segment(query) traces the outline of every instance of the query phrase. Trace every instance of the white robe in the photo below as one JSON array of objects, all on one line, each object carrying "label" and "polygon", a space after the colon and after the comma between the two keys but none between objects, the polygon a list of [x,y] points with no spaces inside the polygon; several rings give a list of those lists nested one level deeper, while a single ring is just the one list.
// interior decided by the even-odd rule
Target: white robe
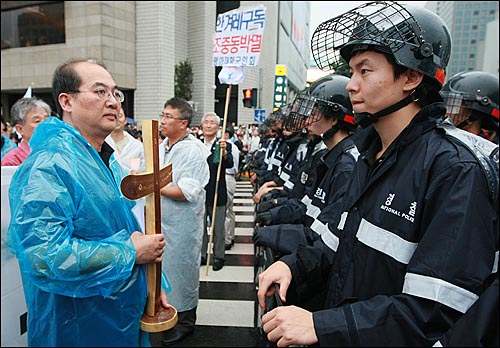
[{"label": "white robe", "polygon": [[119,152],[115,143],[111,135],[108,135],[105,140],[115,151],[114,153],[115,157],[123,168],[125,168],[127,172],[131,172],[131,162],[133,158],[139,158],[140,160],[139,172],[144,172],[145,168],[144,147],[142,142],[135,138],[130,134],[126,131],[124,131],[126,137],[128,141],[124,148]]},{"label": "white robe", "polygon": [[193,309],[198,305],[199,295],[199,274],[203,228],[203,219],[205,207],[205,187],[209,180],[209,169],[207,161],[210,152],[203,143],[190,134],[187,138],[174,144],[170,151],[166,152],[167,138],[160,145],[160,166],[172,162],[173,180],[169,185],[175,185],[180,187],[187,201],[172,200],[161,195],[162,223],[162,230],[166,239],[166,249],[163,257],[162,268],[170,283],[172,289],[168,296],[168,301],[180,312]]}]

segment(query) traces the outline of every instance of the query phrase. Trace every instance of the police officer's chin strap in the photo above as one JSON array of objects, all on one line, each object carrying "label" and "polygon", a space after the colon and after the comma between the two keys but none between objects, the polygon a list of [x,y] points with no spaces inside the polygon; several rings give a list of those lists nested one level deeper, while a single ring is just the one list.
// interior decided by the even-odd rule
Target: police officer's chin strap
[{"label": "police officer's chin strap", "polygon": [[338,122],[329,129],[329,130],[324,133],[323,134],[321,137],[322,140],[325,141],[329,139],[340,129],[339,125],[339,121],[336,121]]},{"label": "police officer's chin strap", "polygon": [[362,128],[365,128],[371,124],[377,122],[378,118],[379,118],[394,112],[404,107],[412,102],[416,101],[423,97],[428,93],[425,87],[422,83],[406,97],[398,102],[374,114],[366,113],[368,112],[358,113],[354,113],[354,122]]}]

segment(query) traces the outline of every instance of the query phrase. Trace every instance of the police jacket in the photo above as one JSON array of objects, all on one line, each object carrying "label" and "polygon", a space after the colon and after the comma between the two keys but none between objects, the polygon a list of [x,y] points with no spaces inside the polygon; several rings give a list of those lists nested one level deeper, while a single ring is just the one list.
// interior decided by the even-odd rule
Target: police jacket
[{"label": "police jacket", "polygon": [[358,147],[361,154],[344,197],[342,213],[336,232],[340,237],[338,249],[332,264],[325,264],[329,260],[321,257],[317,249],[300,245],[296,255],[285,256],[282,260],[290,266],[295,282],[302,284],[310,282],[328,284],[324,309],[313,313],[313,321],[320,346],[432,346],[475,302],[487,286],[487,279],[497,270],[495,255],[498,250],[498,216],[490,200],[486,178],[477,160],[468,149],[447,138],[437,126],[445,113],[444,103],[435,103],[422,109],[379,159],[375,161],[375,155],[380,149],[380,139],[373,126]]},{"label": "police jacket", "polygon": [[268,149],[268,153],[265,159],[265,163],[267,164],[267,170],[271,172],[275,175],[277,174],[287,150],[288,146],[285,141],[285,137],[280,129],[277,136],[270,143]]},{"label": "police jacket", "polygon": [[500,342],[499,323],[499,282],[498,273],[496,273],[496,277],[491,285],[485,290],[474,304],[457,322],[438,342],[435,346],[450,347],[498,347]]},{"label": "police jacket", "polygon": [[263,183],[272,179],[272,172],[268,168],[270,162],[270,158],[275,148],[276,142],[276,138],[268,138],[264,140],[261,139],[262,147],[254,153],[253,170],[257,175],[259,179],[258,181]]},{"label": "police jacket", "polygon": [[295,182],[297,182],[300,174],[299,170],[300,163],[304,161],[307,150],[307,139],[304,133],[296,133],[285,138],[286,147],[284,153],[283,159],[278,170],[278,175],[274,177],[274,180],[277,184],[277,186],[282,186],[289,192],[294,188]]},{"label": "police jacket", "polygon": [[[312,190],[305,195],[302,200],[306,207],[305,225],[310,227],[317,235],[322,237],[323,241],[335,252],[338,244],[338,239],[333,236],[327,226],[327,224],[333,224],[331,219],[340,216],[341,203],[354,167],[358,158],[359,154],[352,137],[347,137],[330,150],[321,158],[321,162],[316,168],[315,183]],[[327,214],[322,213],[326,206],[330,207]],[[337,226],[334,222],[333,226]]]},{"label": "police jacket", "polygon": [[[344,139],[333,148],[324,154],[315,170],[315,182],[311,191],[300,200],[296,199],[287,199],[282,205],[269,209],[270,221],[266,221],[268,226],[261,229],[261,241],[263,245],[272,246],[265,241],[273,241],[273,249],[286,253],[290,250],[295,250],[299,241],[303,241],[304,236],[311,241],[322,237],[327,246],[336,251],[338,244],[338,239],[328,230],[328,223],[332,224],[332,218],[340,217],[340,205],[353,169],[359,154],[352,138],[352,136]],[[287,234],[298,235],[299,239],[286,240]],[[282,242],[274,236],[282,233]],[[334,226],[339,222],[335,219]],[[300,224],[295,226],[291,224]],[[325,209],[328,205],[329,209]]]},{"label": "police jacket", "polygon": [[287,150],[288,146],[285,141],[285,138],[281,130],[278,130],[278,135],[275,137],[270,139],[266,147],[266,154],[264,158],[265,170],[264,174],[259,176],[259,186],[266,182],[274,180],[277,177],[279,169],[281,165]]},{"label": "police jacket", "polygon": [[296,198],[301,199],[305,194],[311,190],[315,182],[315,169],[324,153],[328,151],[320,136],[313,136],[313,138],[309,139],[307,146],[307,151],[305,156],[305,160],[300,163],[299,168],[299,177],[292,190],[289,194],[289,198]]}]

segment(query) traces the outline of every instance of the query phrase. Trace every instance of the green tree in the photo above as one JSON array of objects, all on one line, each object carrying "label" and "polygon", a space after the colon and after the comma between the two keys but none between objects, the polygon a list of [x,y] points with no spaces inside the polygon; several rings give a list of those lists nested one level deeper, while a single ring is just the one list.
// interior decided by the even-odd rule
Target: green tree
[{"label": "green tree", "polygon": [[331,64],[331,69],[338,75],[342,75],[347,77],[350,78],[351,76],[349,72],[349,66],[347,62],[341,57],[338,58],[340,58],[338,62],[338,64]]},{"label": "green tree", "polygon": [[192,97],[192,91],[193,75],[192,66],[188,59],[175,65],[174,95],[177,97],[182,98],[188,101],[190,101]]}]

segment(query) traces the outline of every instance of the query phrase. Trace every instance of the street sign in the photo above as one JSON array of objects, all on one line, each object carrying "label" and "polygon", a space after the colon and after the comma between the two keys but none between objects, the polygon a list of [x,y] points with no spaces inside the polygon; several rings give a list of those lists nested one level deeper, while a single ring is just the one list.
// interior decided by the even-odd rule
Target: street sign
[{"label": "street sign", "polygon": [[266,118],[266,110],[264,109],[255,109],[254,112],[254,123],[263,123]]},{"label": "street sign", "polygon": [[286,65],[276,65],[275,74],[274,94],[274,98],[273,111],[278,110],[282,106],[287,104],[287,69]]}]

